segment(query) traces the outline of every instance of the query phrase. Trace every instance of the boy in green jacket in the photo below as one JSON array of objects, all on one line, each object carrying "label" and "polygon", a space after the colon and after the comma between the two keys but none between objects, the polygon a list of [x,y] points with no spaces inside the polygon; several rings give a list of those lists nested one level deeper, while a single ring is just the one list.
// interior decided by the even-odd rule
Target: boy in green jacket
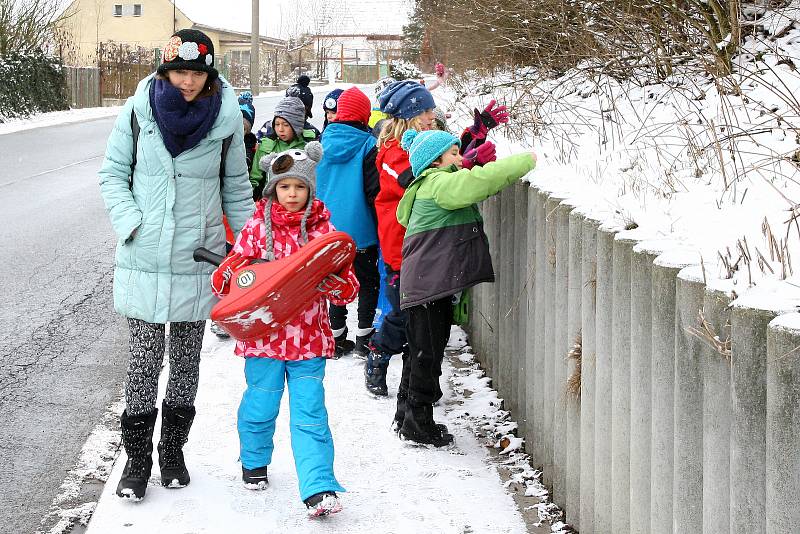
[{"label": "boy in green jacket", "polygon": [[306,109],[302,101],[297,97],[285,97],[279,101],[275,108],[274,117],[270,128],[262,139],[254,156],[250,174],[250,181],[253,188],[253,197],[255,201],[259,200],[266,181],[266,176],[259,166],[260,159],[268,154],[279,153],[294,148],[304,148],[307,142],[316,140],[318,136],[315,131],[304,129]]},{"label": "boy in green jacket", "polygon": [[482,282],[494,282],[494,276],[488,244],[476,203],[496,194],[532,170],[537,162],[534,152],[515,155],[471,169],[462,168],[462,157],[459,153],[460,141],[449,132],[408,130],[402,137],[401,146],[408,152],[414,178],[404,194],[397,208],[397,219],[406,229],[402,250],[403,264],[400,280],[400,308],[409,311],[408,329],[409,357],[404,360],[398,398],[406,394],[404,406],[398,405],[396,419],[403,420],[398,432],[401,438],[438,447],[449,445],[454,439],[444,426],[433,422],[433,404],[442,397],[439,380],[444,352],[449,337],[453,313],[453,300],[470,287]]}]

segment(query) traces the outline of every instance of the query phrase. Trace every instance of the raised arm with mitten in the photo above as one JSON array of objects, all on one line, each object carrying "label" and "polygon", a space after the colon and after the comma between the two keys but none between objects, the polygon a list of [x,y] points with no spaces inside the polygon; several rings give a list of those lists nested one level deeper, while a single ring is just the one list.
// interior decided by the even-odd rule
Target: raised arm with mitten
[{"label": "raised arm with mitten", "polygon": [[468,147],[474,143],[473,148],[478,148],[486,138],[488,131],[500,124],[508,123],[509,117],[507,109],[504,105],[497,106],[497,101],[493,98],[482,112],[475,107],[473,114],[473,124],[465,129],[461,136],[462,150],[462,154],[465,154]]}]

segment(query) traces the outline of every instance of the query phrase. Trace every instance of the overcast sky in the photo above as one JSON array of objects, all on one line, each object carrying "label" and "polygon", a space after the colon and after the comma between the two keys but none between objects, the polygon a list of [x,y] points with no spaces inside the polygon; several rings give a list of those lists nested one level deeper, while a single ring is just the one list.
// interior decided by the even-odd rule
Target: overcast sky
[{"label": "overcast sky", "polygon": [[[260,0],[259,8],[262,32],[269,36],[284,38],[304,31],[331,33],[401,33],[403,25],[407,23],[409,10],[413,4],[412,0]],[[196,23],[228,29],[249,32],[251,27],[251,0],[176,0],[177,7]]]}]

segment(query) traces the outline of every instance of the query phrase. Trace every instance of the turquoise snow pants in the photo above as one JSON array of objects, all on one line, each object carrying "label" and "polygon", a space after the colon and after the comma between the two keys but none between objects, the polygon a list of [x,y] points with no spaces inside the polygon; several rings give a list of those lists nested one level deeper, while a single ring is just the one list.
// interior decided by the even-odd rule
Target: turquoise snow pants
[{"label": "turquoise snow pants", "polygon": [[321,357],[303,361],[285,361],[269,358],[247,358],[245,362],[245,375],[247,386],[239,406],[237,427],[240,441],[240,458],[243,466],[249,470],[271,464],[274,447],[273,439],[285,382],[288,385],[289,397],[291,442],[302,501],[321,491],[346,491],[335,478],[333,470],[334,446],[325,405],[323,380],[325,372],[326,359]]}]

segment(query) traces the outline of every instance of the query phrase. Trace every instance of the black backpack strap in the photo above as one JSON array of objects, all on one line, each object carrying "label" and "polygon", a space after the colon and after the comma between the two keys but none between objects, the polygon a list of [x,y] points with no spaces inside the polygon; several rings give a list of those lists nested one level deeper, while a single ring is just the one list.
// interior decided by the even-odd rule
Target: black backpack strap
[{"label": "black backpack strap", "polygon": [[220,184],[220,194],[222,193],[223,181],[225,174],[225,164],[228,152],[233,139],[233,133],[231,135],[225,138],[222,142],[221,159],[219,172]]},{"label": "black backpack strap", "polygon": [[134,171],[137,161],[137,157],[138,139],[140,132],[140,127],[134,110],[132,108],[131,113],[131,124],[133,148],[130,177],[129,182],[129,188],[132,189],[133,181],[133,177]]}]

